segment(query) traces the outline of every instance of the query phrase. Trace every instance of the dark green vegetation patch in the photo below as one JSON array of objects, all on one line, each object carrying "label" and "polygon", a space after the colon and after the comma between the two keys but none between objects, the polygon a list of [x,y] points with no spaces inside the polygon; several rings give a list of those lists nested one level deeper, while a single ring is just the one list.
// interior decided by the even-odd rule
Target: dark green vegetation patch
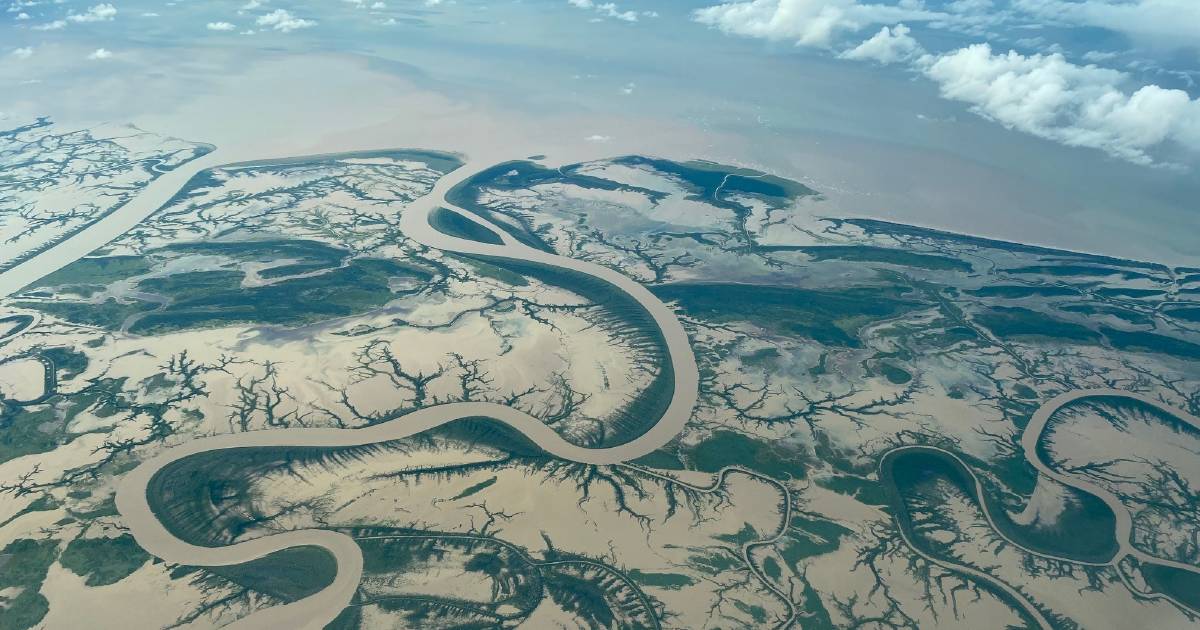
[{"label": "dark green vegetation patch", "polygon": [[0,630],[23,630],[33,627],[41,621],[48,611],[48,600],[39,592],[49,569],[57,554],[57,542],[51,540],[16,539],[0,550],[0,591],[12,588],[20,589],[19,593],[4,599],[0,616]]},{"label": "dark green vegetation patch", "polygon": [[741,466],[780,479],[792,478],[803,479],[807,476],[806,459],[800,450],[760,441],[737,432],[725,430],[718,430],[688,452],[690,464],[697,470],[708,472],[716,472],[727,466]]},{"label": "dark green vegetation patch", "polygon": [[336,559],[325,549],[313,546],[301,546],[278,551],[250,562],[234,565],[202,568],[207,572],[241,586],[270,596],[284,602],[296,601],[318,592],[333,582],[337,572]]},{"label": "dark green vegetation patch", "polygon": [[895,514],[898,525],[907,531],[911,540],[924,552],[956,562],[962,561],[948,556],[941,543],[934,543],[914,530],[909,506],[915,497],[924,497],[928,500],[942,501],[933,484],[944,479],[971,500],[980,511],[981,519],[985,506],[995,525],[1005,537],[1028,549],[1082,562],[1102,563],[1111,560],[1119,549],[1115,533],[1115,516],[1105,503],[1092,495],[1067,489],[1066,508],[1053,525],[1018,525],[1009,515],[1014,506],[999,505],[990,495],[979,496],[971,473],[958,460],[934,448],[915,447],[887,453],[880,465],[880,478]]},{"label": "dark green vegetation patch", "polygon": [[1192,610],[1194,614],[1200,614],[1200,574],[1193,572],[1156,564],[1144,563],[1140,567],[1148,585],[1156,591],[1168,595]]},{"label": "dark green vegetation patch", "polygon": [[676,302],[688,316],[716,322],[745,321],[779,334],[807,337],[826,345],[850,347],[862,347],[857,333],[865,326],[920,307],[921,303],[907,297],[901,288],[850,288],[840,291],[827,291],[773,286],[724,283],[673,283],[651,287],[652,292],[663,300]]},{"label": "dark green vegetation patch", "polygon": [[[150,252],[147,259],[155,263],[150,268],[185,255],[204,255],[226,261],[222,268],[142,278],[135,286],[143,298],[120,302],[111,298],[100,304],[70,301],[28,302],[21,305],[75,322],[112,329],[127,327],[129,332],[140,334],[159,334],[182,329],[230,325],[240,323],[295,326],[367,312],[405,294],[407,290],[394,288],[396,282],[422,283],[434,278],[435,271],[422,266],[387,259],[355,257],[348,251],[314,241],[296,240],[179,243]],[[242,264],[286,261],[260,271],[259,276],[270,283],[246,287]],[[104,269],[120,268],[132,275],[113,274],[105,279],[112,281],[145,275],[146,266],[110,263]],[[82,262],[84,274],[104,259],[84,259],[65,268],[61,273],[71,277]]]},{"label": "dark green vegetation patch", "polygon": [[481,243],[496,245],[503,245],[502,239],[491,230],[486,227],[455,212],[439,206],[430,214],[430,224],[439,232],[452,236]]},{"label": "dark green vegetation patch", "polygon": [[811,257],[814,262],[837,260],[849,262],[862,262],[881,263],[940,271],[951,271],[968,273],[972,271],[972,267],[968,262],[954,258],[935,254],[923,253],[900,249],[865,245],[825,245],[823,246],[758,246],[758,250],[763,252],[782,251],[800,251]]},{"label": "dark green vegetation patch", "polygon": [[103,586],[115,583],[127,577],[139,568],[149,559],[149,555],[139,546],[128,533],[112,538],[77,538],[68,543],[60,559],[61,565],[77,575],[87,578],[84,583],[88,586]]}]

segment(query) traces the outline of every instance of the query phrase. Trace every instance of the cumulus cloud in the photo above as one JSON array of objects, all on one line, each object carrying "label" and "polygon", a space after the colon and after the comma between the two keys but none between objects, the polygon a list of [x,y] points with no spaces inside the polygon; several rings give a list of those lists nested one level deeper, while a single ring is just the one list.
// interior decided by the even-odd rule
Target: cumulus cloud
[{"label": "cumulus cloud", "polygon": [[1192,100],[1185,91],[1146,85],[1130,93],[1121,87],[1130,79],[1125,73],[1092,65],[1082,66],[1070,63],[1060,54],[1024,56],[1013,51],[1003,54],[994,54],[989,44],[977,44],[935,57],[926,56],[919,62],[927,76],[938,84],[943,97],[967,103],[978,113],[1011,128],[1072,146],[1100,149],[1114,156],[1141,164],[1154,163],[1146,151],[1170,140],[1196,151],[1200,151],[1200,100]]},{"label": "cumulus cloud", "polygon": [[839,56],[846,59],[859,60],[871,60],[884,64],[890,64],[902,61],[909,61],[923,54],[925,49],[910,35],[910,29],[903,24],[898,24],[893,27],[884,26],[878,33],[861,43],[855,48],[842,52]]},{"label": "cumulus cloud", "polygon": [[909,21],[929,21],[949,18],[947,14],[925,10],[921,3],[909,0],[896,5],[874,4],[862,4],[855,0],[748,0],[725,3],[700,9],[692,13],[695,20],[732,34],[776,40],[793,40],[801,46],[831,47],[837,37],[877,25]]},{"label": "cumulus cloud", "polygon": [[317,25],[316,21],[294,17],[288,10],[281,9],[277,9],[274,11],[257,18],[256,23],[260,26],[265,26],[286,33],[294,30],[313,27]]},{"label": "cumulus cloud", "polygon": [[1200,2],[1191,0],[1014,0],[1013,6],[1039,19],[1055,21],[1072,25],[1097,27],[1133,36],[1144,40],[1159,42],[1166,39],[1192,46],[1200,39]]},{"label": "cumulus cloud", "polygon": [[14,49],[10,54],[15,58],[24,60],[30,58],[33,54],[33,47],[23,47]]},{"label": "cumulus cloud", "polygon": [[111,58],[113,55],[113,53],[103,48],[99,48],[93,52],[88,55],[88,59],[95,60],[103,60]]},{"label": "cumulus cloud", "polygon": [[107,21],[111,21],[118,12],[114,5],[107,3],[90,6],[84,13],[77,14],[73,13],[67,16],[67,20],[79,23]]},{"label": "cumulus cloud", "polygon": [[207,23],[206,28],[213,31],[232,31],[237,27],[233,24],[228,22],[220,21],[218,22],[211,22]]},{"label": "cumulus cloud", "polygon": [[33,30],[46,31],[58,30],[67,26],[67,22],[63,20],[56,20],[51,22],[41,24],[33,26]]},{"label": "cumulus cloud", "polygon": [[590,9],[603,16],[629,22],[634,22],[638,21],[638,12],[630,10],[621,11],[616,4],[611,2],[601,3],[597,3],[592,0],[568,0],[569,4],[581,9]]}]

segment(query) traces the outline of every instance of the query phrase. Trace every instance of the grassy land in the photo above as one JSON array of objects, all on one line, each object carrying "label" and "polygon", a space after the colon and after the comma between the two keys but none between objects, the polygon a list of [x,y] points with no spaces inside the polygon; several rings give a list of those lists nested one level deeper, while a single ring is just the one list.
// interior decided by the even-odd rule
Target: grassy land
[{"label": "grassy land", "polygon": [[15,587],[21,591],[8,600],[0,599],[3,603],[0,618],[0,630],[24,630],[36,626],[48,612],[48,600],[39,592],[48,570],[56,558],[58,542],[52,540],[16,539],[0,550],[0,591]]},{"label": "grassy land", "polygon": [[[1083,493],[1071,492],[1072,500],[1053,526],[1024,526],[1013,522],[1004,506],[997,505],[987,496],[978,496],[970,474],[958,461],[943,453],[929,449],[890,452],[881,463],[881,479],[899,525],[912,531],[912,523],[907,507],[908,495],[938,478],[947,480],[978,505],[987,502],[988,512],[1004,535],[1031,550],[1089,562],[1107,562],[1118,549],[1115,537],[1115,516],[1101,500]],[[915,543],[928,553],[939,556],[940,552],[934,545],[924,545],[921,537],[913,536]]]},{"label": "grassy land", "polygon": [[63,566],[77,575],[85,577],[86,586],[102,586],[115,583],[127,577],[139,568],[150,558],[128,533],[114,538],[77,538],[69,543],[63,552],[60,562]]},{"label": "grassy land", "polygon": [[503,244],[502,239],[491,230],[484,226],[463,216],[456,212],[440,207],[434,210],[430,216],[430,224],[438,231],[451,236],[482,243],[497,245]]},{"label": "grassy land", "polygon": [[688,454],[688,461],[695,469],[706,472],[715,472],[726,466],[736,465],[755,470],[772,477],[782,479],[790,478],[803,479],[808,475],[803,454],[797,451],[792,451],[778,445],[757,440],[733,431],[719,430],[690,450]]},{"label": "grassy land", "polygon": [[855,262],[882,263],[940,271],[972,272],[972,266],[965,261],[945,256],[921,253],[892,248],[863,245],[829,245],[827,246],[759,246],[758,251],[800,251],[808,255],[816,262],[831,260]]},{"label": "grassy land", "polygon": [[857,334],[864,326],[919,307],[920,303],[903,295],[900,290],[889,288],[850,288],[839,291],[823,291],[785,287],[723,283],[671,283],[650,288],[661,299],[676,302],[687,315],[712,322],[745,321],[779,334],[807,337],[827,345],[847,347],[862,347]]},{"label": "grassy land", "polygon": [[285,602],[296,601],[319,591],[333,582],[337,572],[336,560],[331,554],[322,548],[311,546],[300,546],[279,551],[247,563],[220,567],[205,567],[204,570],[244,587],[266,594]]}]

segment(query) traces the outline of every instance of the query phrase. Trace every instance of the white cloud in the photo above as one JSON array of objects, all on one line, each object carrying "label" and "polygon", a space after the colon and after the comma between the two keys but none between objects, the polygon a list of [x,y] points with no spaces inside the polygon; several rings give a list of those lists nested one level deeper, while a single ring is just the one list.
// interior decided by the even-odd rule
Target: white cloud
[{"label": "white cloud", "polygon": [[24,60],[30,58],[34,52],[32,47],[23,47],[14,49],[10,54],[15,58]]},{"label": "white cloud", "polygon": [[87,11],[81,14],[68,14],[67,20],[80,23],[90,22],[111,21],[118,12],[114,5],[107,3],[90,6]]},{"label": "white cloud", "polygon": [[585,138],[585,141],[599,143],[606,143],[611,141],[613,139],[611,137],[606,135],[595,134]]},{"label": "white cloud", "polygon": [[1112,51],[1088,51],[1083,55],[1083,59],[1086,61],[1095,63],[1109,61],[1121,55],[1120,53]]},{"label": "white cloud", "polygon": [[233,24],[228,22],[218,21],[220,22],[211,22],[207,23],[206,28],[212,31],[232,31],[237,27]]},{"label": "white cloud", "polygon": [[1128,80],[1126,73],[1091,65],[1081,66],[1070,63],[1060,54],[1025,56],[1010,50],[1007,54],[994,54],[989,44],[977,44],[938,56],[926,56],[919,63],[928,77],[938,83],[943,97],[971,104],[974,111],[1007,127],[1072,146],[1100,149],[1114,156],[1141,164],[1154,163],[1147,151],[1171,140],[1194,151],[1200,151],[1200,100],[1192,100],[1186,92],[1148,84],[1129,94],[1122,87]]},{"label": "white cloud", "polygon": [[113,53],[104,48],[100,48],[95,50],[95,51],[88,55],[88,59],[95,60],[102,60],[111,58],[113,55]]},{"label": "white cloud", "polygon": [[24,12],[20,12],[15,18],[17,20],[23,21],[24,20],[29,20],[30,18],[29,14]]},{"label": "white cloud", "polygon": [[591,9],[603,16],[629,22],[634,22],[638,21],[638,12],[630,10],[621,11],[614,2],[596,3],[592,0],[568,0],[569,4],[577,8],[584,9]]},{"label": "white cloud", "polygon": [[854,48],[843,52],[839,56],[846,59],[861,60],[872,60],[884,64],[889,64],[901,61],[909,61],[924,53],[924,50],[918,42],[909,35],[910,29],[903,24],[898,24],[893,27],[884,26],[877,34],[864,41]]},{"label": "white cloud", "polygon": [[635,90],[637,84],[630,82],[621,88],[621,93],[625,95],[631,95]]},{"label": "white cloud", "polygon": [[892,24],[903,21],[923,21],[947,19],[947,14],[928,11],[918,1],[903,1],[896,5],[874,4],[861,4],[856,0],[746,0],[726,3],[696,10],[692,15],[695,20],[732,34],[775,40],[794,40],[798,45],[830,47],[838,36],[882,24]]},{"label": "white cloud", "polygon": [[67,22],[63,20],[56,20],[51,22],[36,25],[31,28],[34,30],[45,31],[58,30],[67,26]]},{"label": "white cloud", "polygon": [[1072,25],[1097,27],[1133,36],[1151,42],[1161,43],[1164,39],[1193,47],[1200,38],[1200,1],[1191,0],[1014,0],[1013,6],[1042,20],[1053,20]]},{"label": "white cloud", "polygon": [[277,9],[271,13],[266,14],[257,18],[256,23],[261,26],[266,26],[285,33],[295,30],[312,27],[317,25],[316,21],[299,18],[296,17],[286,10],[282,9]]}]

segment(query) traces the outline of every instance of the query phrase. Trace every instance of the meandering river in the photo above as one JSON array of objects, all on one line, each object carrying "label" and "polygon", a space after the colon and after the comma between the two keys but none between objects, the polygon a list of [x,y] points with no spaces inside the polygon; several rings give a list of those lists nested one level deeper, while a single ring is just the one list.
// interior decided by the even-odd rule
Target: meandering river
[{"label": "meandering river", "polygon": [[[337,561],[337,573],[333,583],[315,594],[295,602],[259,610],[228,627],[235,628],[323,628],[349,604],[358,587],[364,565],[361,550],[349,535],[322,529],[288,531],[220,547],[205,547],[188,544],[172,535],[152,512],[147,499],[147,486],[156,473],[172,462],[212,450],[263,447],[354,447],[404,438],[462,418],[489,417],[511,426],[552,456],[581,463],[614,464],[634,459],[658,449],[678,434],[687,423],[697,399],[699,375],[687,335],[673,312],[642,285],[613,269],[533,249],[518,242],[502,229],[445,201],[446,192],[489,164],[468,163],[441,178],[429,193],[399,208],[404,234],[427,247],[458,253],[506,258],[568,269],[603,280],[628,294],[652,316],[663,336],[674,377],[673,395],[664,414],[648,431],[617,446],[592,449],[570,443],[537,418],[513,408],[493,403],[460,402],[424,408],[388,422],[360,429],[290,428],[217,435],[195,439],[162,452],[121,478],[115,504],[130,532],[146,551],[168,562],[198,566],[218,566],[244,563],[287,548],[310,545],[326,549]],[[26,262],[0,274],[0,297],[8,296],[122,235],[169,201],[195,174],[218,163],[218,150],[155,179],[140,195],[103,219]],[[1116,514],[1119,551],[1113,563],[1126,556],[1192,571],[1197,567],[1148,556],[1131,545],[1132,515],[1112,493],[1088,481],[1056,471],[1038,457],[1037,442],[1053,414],[1066,405],[1088,397],[1124,397],[1165,411],[1200,429],[1200,419],[1139,394],[1109,389],[1069,391],[1041,405],[1021,437],[1026,457],[1042,476],[1101,498]],[[458,238],[436,231],[429,222],[430,213],[441,206],[488,227],[502,238],[503,244],[493,245]],[[909,546],[930,561],[994,585],[1017,600],[1040,627],[1050,627],[1046,618],[1020,591],[980,571],[923,554],[910,542]]]}]

